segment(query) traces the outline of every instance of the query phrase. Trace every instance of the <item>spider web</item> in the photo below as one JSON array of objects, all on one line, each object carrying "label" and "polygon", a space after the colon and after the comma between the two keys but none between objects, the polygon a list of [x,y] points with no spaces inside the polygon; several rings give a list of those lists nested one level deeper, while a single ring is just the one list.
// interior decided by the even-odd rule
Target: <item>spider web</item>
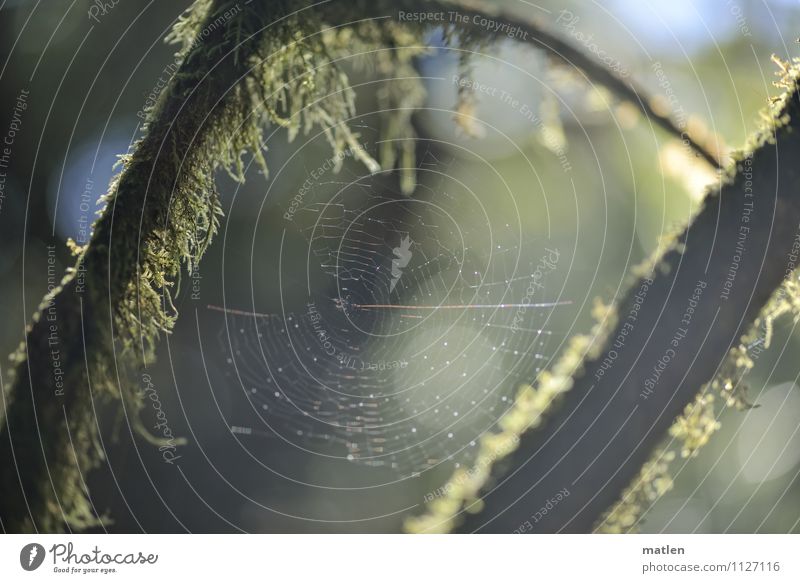
[{"label": "spider web", "polygon": [[228,306],[212,307],[226,318],[217,338],[227,361],[229,379],[244,389],[257,419],[251,426],[233,425],[232,431],[281,440],[306,454],[391,469],[406,477],[443,464],[456,465],[470,462],[480,436],[495,427],[521,384],[532,383],[551,356],[554,334],[546,328],[551,312],[559,307],[546,282],[553,264],[543,268],[542,258],[552,254],[541,241],[524,239],[518,217],[496,217],[466,188],[437,171],[433,185],[411,199],[391,192],[379,175],[335,185],[334,193],[303,202],[282,236],[274,284],[280,286],[281,312],[259,313]]}]

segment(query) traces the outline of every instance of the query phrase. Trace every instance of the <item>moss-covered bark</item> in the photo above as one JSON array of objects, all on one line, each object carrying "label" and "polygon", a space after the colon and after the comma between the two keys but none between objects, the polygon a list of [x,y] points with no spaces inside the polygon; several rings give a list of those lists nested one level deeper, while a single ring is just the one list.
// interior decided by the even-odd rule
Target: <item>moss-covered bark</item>
[{"label": "moss-covered bark", "polygon": [[[241,179],[243,153],[251,151],[267,169],[261,153],[261,134],[266,123],[285,125],[291,133],[321,126],[336,150],[357,144],[345,121],[353,114],[353,93],[340,71],[334,66],[318,20],[308,10],[299,15],[308,3],[293,0],[238,2],[227,0],[199,0],[177,25],[169,39],[179,44],[182,62],[149,115],[144,133],[124,162],[106,197],[107,204],[85,249],[76,249],[78,263],[43,301],[18,351],[12,357],[15,367],[5,390],[0,439],[0,520],[5,531],[49,531],[90,526],[96,519],[81,476],[101,461],[94,399],[121,396],[135,406],[139,397],[131,387],[130,370],[141,365],[160,332],[170,330],[175,317],[170,290],[183,265],[198,261],[216,230],[219,211],[213,173],[222,168]],[[364,162],[377,166],[365,153]]]},{"label": "moss-covered bark", "polygon": [[[229,160],[219,154],[225,127],[245,111],[236,86],[257,46],[252,40],[235,48],[225,25],[219,25],[190,49],[182,66],[153,111],[144,137],[138,142],[108,194],[106,210],[96,224],[90,243],[76,259],[85,276],[77,278],[77,267],[45,298],[13,360],[16,365],[6,399],[5,424],[0,445],[0,462],[4,467],[0,484],[0,516],[6,531],[59,531],[66,524],[79,528],[91,523],[95,518],[82,486],[81,472],[86,472],[100,460],[93,400],[126,391],[126,368],[133,359],[139,360],[160,331],[170,328],[173,315],[163,306],[161,293],[186,259],[195,260],[215,227],[216,200],[208,185],[213,167]],[[221,47],[218,59],[207,59],[208,45]],[[61,378],[54,374],[54,349],[58,350]],[[208,26],[217,16],[211,12],[204,22]],[[114,357],[116,347],[125,361]]]},{"label": "moss-covered bark", "polygon": [[[659,445],[678,416],[683,416],[675,433],[690,451],[702,444],[712,430],[705,400],[691,407],[702,387],[714,379],[724,392],[735,386],[740,368],[748,365],[742,346],[765,306],[791,273],[791,249],[800,231],[800,169],[795,161],[800,154],[800,69],[784,65],[787,72],[782,82],[785,91],[767,116],[771,122],[738,157],[719,188],[711,191],[690,226],[648,266],[639,269],[622,301],[602,315],[605,320],[592,338],[568,349],[554,375],[547,375],[516,404],[517,418],[505,428],[506,436],[522,433],[517,446],[507,455],[498,455],[482,470],[483,479],[452,490],[454,495],[431,506],[430,513],[409,524],[414,531],[547,532],[592,532],[603,519],[607,530],[622,531],[634,523],[641,506],[668,487],[667,465],[671,454],[660,456]],[[539,407],[525,407],[540,397],[547,401]],[[553,502],[553,498],[565,489],[570,493]]]}]

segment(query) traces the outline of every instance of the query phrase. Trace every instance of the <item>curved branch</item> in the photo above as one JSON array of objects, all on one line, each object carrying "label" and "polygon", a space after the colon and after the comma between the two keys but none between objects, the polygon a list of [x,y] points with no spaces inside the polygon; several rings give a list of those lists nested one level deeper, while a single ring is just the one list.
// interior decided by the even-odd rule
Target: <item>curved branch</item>
[{"label": "curved branch", "polygon": [[184,42],[183,62],[173,76],[149,116],[144,136],[135,146],[106,197],[107,208],[96,222],[89,245],[78,252],[77,264],[44,299],[27,330],[26,339],[12,358],[15,368],[11,382],[4,390],[0,442],[0,520],[6,532],[35,531],[54,532],[65,528],[84,528],[97,522],[81,474],[96,466],[102,458],[94,404],[97,397],[122,397],[137,404],[142,398],[132,387],[130,368],[141,366],[159,333],[170,329],[173,322],[169,287],[184,263],[198,261],[217,226],[218,205],[212,176],[218,167],[235,168],[245,147],[259,148],[258,132],[245,122],[256,102],[241,88],[253,65],[249,59],[261,49],[259,33],[267,16],[266,3],[250,3],[247,9],[235,9],[236,4],[225,0],[200,3],[179,22],[174,39]]},{"label": "curved branch", "polygon": [[[654,271],[640,272],[606,322],[603,337],[582,354],[569,350],[561,361],[581,362],[554,403],[546,425],[548,432],[525,430],[514,452],[492,467],[488,493],[478,500],[451,501],[416,521],[416,530],[448,530],[459,522],[461,530],[471,532],[590,532],[644,465],[676,418],[696,397],[701,387],[717,376],[729,353],[742,355],[741,342],[769,300],[794,269],[793,252],[800,230],[800,172],[795,161],[800,152],[800,68],[789,69],[783,82],[787,90],[774,106],[773,121],[737,160],[718,193],[710,192],[694,221],[665,253],[656,258]],[[536,415],[531,424],[542,425],[541,415]]]},{"label": "curved branch", "polygon": [[[508,30],[518,30],[522,38],[513,37],[519,42],[524,42],[542,50],[552,57],[584,72],[588,79],[606,87],[619,98],[629,102],[668,133],[685,143],[700,157],[715,169],[723,169],[723,164],[711,148],[697,141],[670,116],[657,111],[650,96],[633,81],[627,80],[599,62],[576,46],[531,20],[510,12],[489,2],[473,0],[395,0],[384,2],[373,0],[354,0],[351,10],[365,18],[401,20],[399,14],[440,12],[444,15],[444,22],[436,21],[436,25],[450,23],[458,30],[468,31],[477,38],[495,40],[501,37],[501,33],[491,31],[481,24],[487,20],[506,25]],[[343,22],[343,14],[353,14],[343,11],[338,3],[327,3],[318,8],[327,24],[337,24]],[[451,15],[457,13],[461,17],[454,21]]]}]

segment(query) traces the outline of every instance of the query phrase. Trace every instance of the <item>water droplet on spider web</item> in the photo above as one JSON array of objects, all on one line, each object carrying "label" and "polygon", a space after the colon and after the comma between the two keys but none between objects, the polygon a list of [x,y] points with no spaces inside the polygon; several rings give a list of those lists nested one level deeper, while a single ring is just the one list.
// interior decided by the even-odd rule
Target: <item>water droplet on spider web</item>
[{"label": "water droplet on spider web", "polygon": [[443,464],[469,463],[482,434],[495,428],[522,383],[531,383],[551,356],[553,333],[547,329],[551,312],[561,306],[547,282],[555,267],[542,242],[521,236],[519,217],[495,216],[467,189],[441,185],[410,198],[389,192],[379,178],[359,178],[320,200],[308,200],[296,212],[278,249],[280,270],[271,280],[280,287],[282,308],[265,313],[234,306],[216,308],[225,319],[218,338],[233,382],[244,388],[255,416],[249,434],[280,439],[307,454],[396,470],[403,477]]}]

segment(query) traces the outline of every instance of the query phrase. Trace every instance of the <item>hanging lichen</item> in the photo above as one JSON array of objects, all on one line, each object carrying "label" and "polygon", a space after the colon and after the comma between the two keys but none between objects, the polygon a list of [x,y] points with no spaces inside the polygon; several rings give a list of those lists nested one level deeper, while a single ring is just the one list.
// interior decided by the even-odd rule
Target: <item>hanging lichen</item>
[{"label": "hanging lichen", "polygon": [[356,70],[369,73],[371,79],[378,87],[376,94],[381,121],[379,151],[379,162],[383,170],[399,169],[401,192],[410,196],[416,188],[416,134],[412,122],[412,116],[424,103],[427,94],[422,80],[414,65],[415,59],[430,53],[432,49],[423,41],[423,28],[406,26],[390,21],[361,21],[351,27],[326,29],[323,34],[324,41],[331,53],[342,59],[352,60]]},{"label": "hanging lichen", "polygon": [[[319,127],[337,155],[349,148],[372,172],[379,168],[347,124],[354,114],[354,93],[331,52],[341,47],[330,43],[317,16],[300,0],[242,3],[219,0],[198,0],[179,20],[167,40],[178,45],[180,65],[155,103],[147,109],[143,135],[121,160],[121,168],[102,200],[107,206],[93,226],[92,238],[86,247],[71,246],[78,261],[59,286],[46,296],[23,344],[11,358],[15,366],[3,419],[15,438],[2,441],[0,452],[9,465],[20,455],[26,459],[25,471],[18,477],[6,471],[2,478],[4,528],[16,531],[60,531],[65,525],[82,530],[98,522],[81,476],[99,463],[103,456],[95,415],[95,398],[122,398],[134,426],[146,434],[138,415],[143,395],[132,378],[149,362],[159,334],[172,330],[177,314],[173,302],[173,289],[184,265],[191,273],[218,229],[221,210],[215,184],[217,170],[225,170],[237,180],[244,180],[245,152],[253,155],[266,173],[262,134],[267,125],[285,126],[290,138]],[[58,323],[58,334],[65,339],[83,338],[83,342],[65,342],[61,356],[66,366],[62,384],[70,391],[53,400],[53,379],[47,359],[53,317]],[[47,433],[46,437],[28,428],[35,417]],[[87,280],[79,284],[76,277],[80,272]]]}]

